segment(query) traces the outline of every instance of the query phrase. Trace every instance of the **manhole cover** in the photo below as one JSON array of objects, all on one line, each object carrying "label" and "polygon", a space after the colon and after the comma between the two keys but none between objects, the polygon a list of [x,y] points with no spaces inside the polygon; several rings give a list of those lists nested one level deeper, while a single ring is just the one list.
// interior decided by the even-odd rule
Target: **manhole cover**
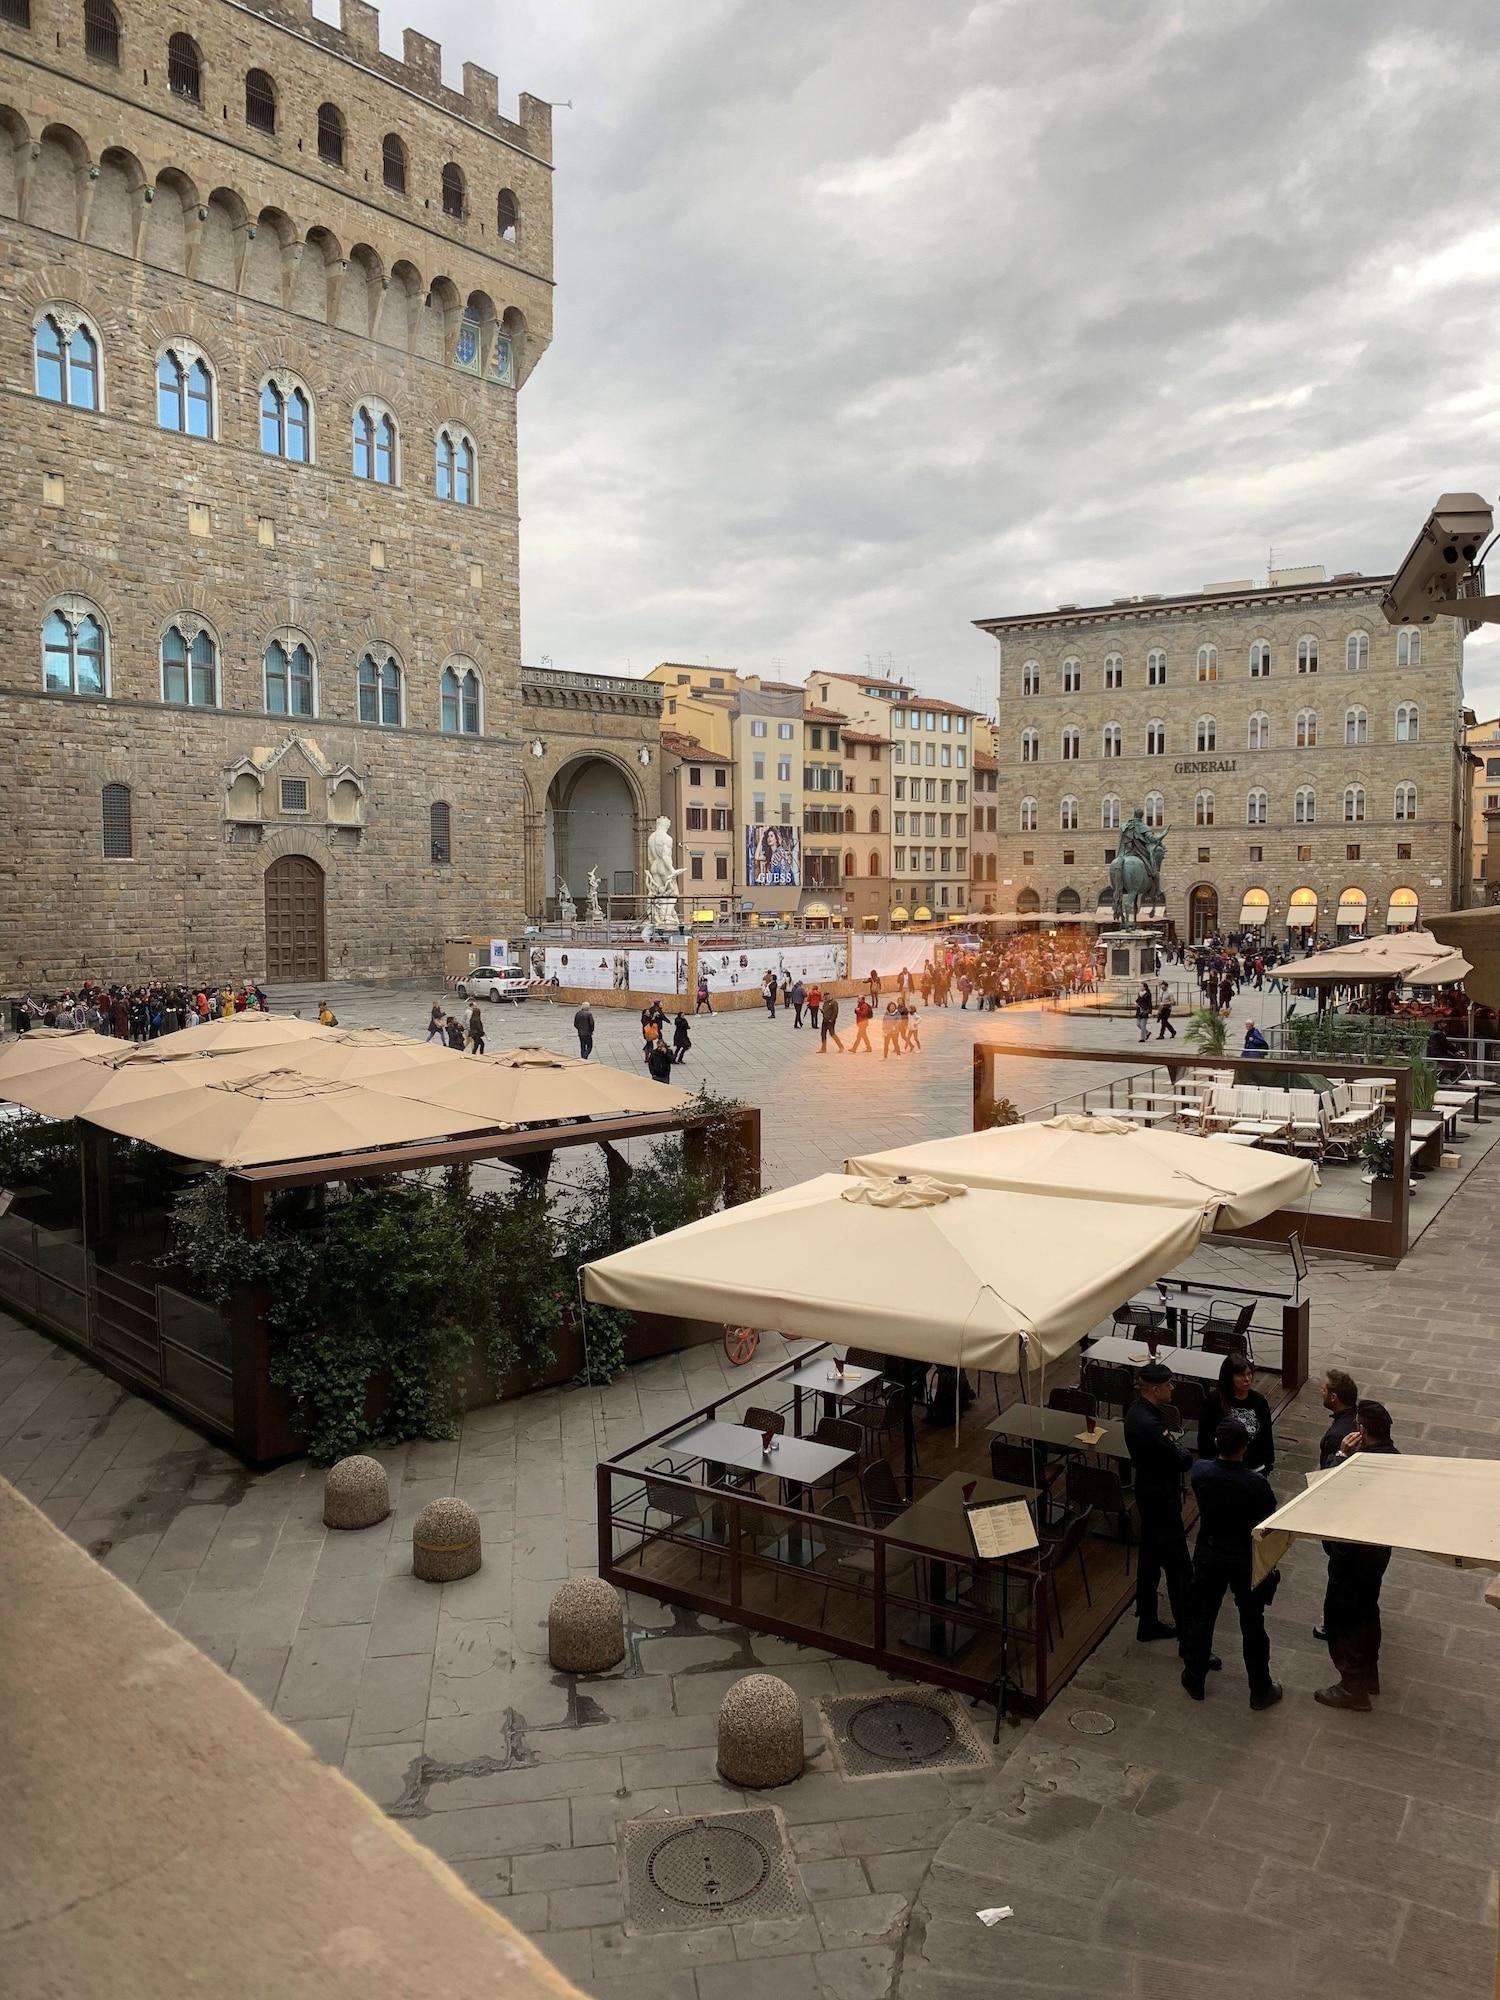
[{"label": "manhole cover", "polygon": [[1103,1711],[1081,1710],[1072,1713],[1069,1718],[1070,1726],[1079,1733],[1094,1736],[1102,1736],[1114,1731],[1116,1727],[1115,1719]]},{"label": "manhole cover", "polygon": [[800,1915],[805,1907],[793,1876],[779,1814],[772,1808],[691,1818],[645,1819],[629,1822],[623,1830],[627,1928],[638,1934],[690,1929],[721,1922]]},{"label": "manhole cover", "polygon": [[959,1700],[945,1690],[913,1689],[887,1694],[825,1698],[819,1703],[825,1730],[845,1778],[871,1777],[911,1771],[984,1765],[990,1759]]}]

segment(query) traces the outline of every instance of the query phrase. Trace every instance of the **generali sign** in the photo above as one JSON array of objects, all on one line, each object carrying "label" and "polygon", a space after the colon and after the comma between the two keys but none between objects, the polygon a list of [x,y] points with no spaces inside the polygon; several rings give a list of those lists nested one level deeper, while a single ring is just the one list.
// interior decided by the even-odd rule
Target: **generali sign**
[{"label": "generali sign", "polygon": [[1196,776],[1235,772],[1238,760],[1232,757],[1220,759],[1191,759],[1178,762],[1173,765],[1173,774]]}]

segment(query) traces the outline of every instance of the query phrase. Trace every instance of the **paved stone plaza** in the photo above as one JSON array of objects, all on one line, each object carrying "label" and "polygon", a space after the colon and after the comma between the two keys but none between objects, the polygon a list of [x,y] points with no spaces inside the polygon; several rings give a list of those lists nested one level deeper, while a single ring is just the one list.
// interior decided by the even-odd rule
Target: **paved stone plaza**
[{"label": "paved stone plaza", "polygon": [[[731,1373],[716,1347],[644,1365],[604,1392],[550,1391],[469,1415],[458,1440],[383,1450],[395,1511],[381,1527],[341,1536],[321,1526],[322,1474],[295,1463],[259,1476],[14,1319],[0,1318],[0,1471],[530,1934],[586,1992],[667,2000],[970,2000],[1000,1992],[1185,1996],[1221,1979],[1244,1994],[1468,1997],[1487,1990],[1494,1956],[1496,1823],[1500,1818],[1500,1623],[1482,1601],[1482,1578],[1397,1556],[1386,1581],[1385,1693],[1372,1717],[1328,1713],[1309,1699],[1332,1671],[1313,1637],[1324,1567],[1316,1549],[1295,1549],[1269,1622],[1284,1705],[1250,1715],[1230,1619],[1219,1630],[1226,1667],[1201,1707],[1181,1695],[1172,1649],[1137,1647],[1127,1617],[1041,1721],[1006,1734],[992,1767],[876,1778],[841,1776],[813,1702],[885,1683],[868,1669],[631,1598],[626,1661],[575,1688],[546,1665],[546,1607],[559,1579],[594,1565],[594,1460],[707,1400]],[[1315,1364],[1337,1361],[1391,1405],[1403,1448],[1487,1455],[1500,1434],[1498,1154],[1489,1153],[1457,1187],[1396,1273],[1319,1259],[1311,1276]],[[780,1184],[836,1166],[846,1153],[966,1127],[971,1038],[979,1030],[1135,1054],[1133,1027],[1024,1009],[997,1018],[954,1011],[925,1017],[923,1055],[890,1062],[816,1055],[816,1038],[757,1012],[700,1021],[684,1076],[762,1104],[767,1181]],[[647,1814],[715,1812],[748,1803],[782,1813],[806,1904],[802,1914],[645,1937],[625,1927],[616,1843],[620,1823]],[[728,1684],[758,1666],[785,1676],[802,1696],[810,1768],[790,1787],[745,1799],[714,1776],[715,1712]],[[410,1526],[425,1501],[454,1492],[480,1511],[485,1567],[460,1583],[426,1586],[410,1577]],[[430,991],[335,988],[340,1018],[422,1030]],[[1311,1387],[1279,1423],[1277,1487],[1293,1492],[1323,1423]],[[1094,1066],[1017,1064],[1001,1086],[1028,1105],[1103,1080]],[[570,1011],[531,1004],[514,1023],[490,1008],[492,1038],[571,1046]],[[1282,1255],[1249,1247],[1198,1253],[1226,1278],[1285,1282]],[[638,1048],[634,1016],[599,1013],[598,1055],[633,1064]],[[974,1913],[995,1904],[1015,1911],[991,1930]],[[1464,1149],[1488,1149],[1488,1125]]]}]

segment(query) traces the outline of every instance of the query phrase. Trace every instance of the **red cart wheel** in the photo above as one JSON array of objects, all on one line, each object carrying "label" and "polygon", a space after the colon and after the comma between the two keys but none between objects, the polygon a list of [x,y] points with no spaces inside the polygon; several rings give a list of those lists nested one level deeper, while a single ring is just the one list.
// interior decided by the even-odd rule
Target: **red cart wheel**
[{"label": "red cart wheel", "polygon": [[726,1328],[724,1343],[727,1356],[733,1365],[743,1365],[752,1360],[758,1349],[760,1337],[758,1329],[742,1326]]}]

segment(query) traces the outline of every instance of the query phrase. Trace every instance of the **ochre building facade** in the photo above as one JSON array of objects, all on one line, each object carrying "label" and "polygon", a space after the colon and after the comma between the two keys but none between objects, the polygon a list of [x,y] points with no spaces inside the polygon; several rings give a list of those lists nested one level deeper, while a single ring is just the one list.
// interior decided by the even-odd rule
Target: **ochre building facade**
[{"label": "ochre building facade", "polygon": [[1471,761],[1463,746],[1462,630],[1453,619],[1397,632],[1378,610],[1389,577],[1313,580],[1212,586],[1202,593],[975,621],[1000,642],[1000,709],[996,735],[996,882],[984,886],[998,913],[1096,914],[1123,818],[1137,806],[1166,839],[1165,916],[1188,939],[1244,927],[1280,941],[1377,933],[1466,902]]},{"label": "ochre building facade", "polygon": [[380,52],[374,9],[346,0],[340,30],[288,1],[10,0],[0,10],[0,388],[6,468],[0,596],[0,975],[6,982],[255,974],[275,980],[430,969],[444,936],[518,924],[542,872],[526,841],[544,813],[524,773],[519,633],[516,397],[550,340],[553,310],[550,107],[529,96],[503,117],[494,76],[466,64],[461,91],[443,85],[438,46],[408,31],[401,61]]}]

